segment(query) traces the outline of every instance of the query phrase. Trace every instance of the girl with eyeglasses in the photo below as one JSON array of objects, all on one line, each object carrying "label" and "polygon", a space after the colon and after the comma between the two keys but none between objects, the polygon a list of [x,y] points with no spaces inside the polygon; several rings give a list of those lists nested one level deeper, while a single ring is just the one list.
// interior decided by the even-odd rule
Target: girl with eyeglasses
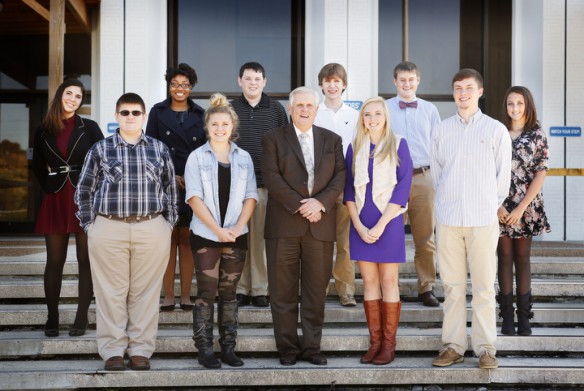
[{"label": "girl with eyeglasses", "polygon": [[165,77],[169,87],[169,97],[165,100],[154,105],[150,111],[146,128],[146,134],[162,141],[168,146],[175,168],[177,185],[179,193],[179,219],[177,225],[173,231],[168,265],[163,279],[164,295],[164,301],[160,307],[163,312],[175,310],[174,286],[177,252],[178,252],[180,275],[180,308],[185,311],[192,310],[190,291],[192,283],[194,264],[190,249],[189,236],[189,225],[193,213],[185,202],[185,187],[184,174],[186,162],[190,153],[206,142],[203,119],[204,110],[189,97],[192,89],[197,84],[197,75],[194,69],[187,64],[182,63],[176,68],[172,67],[167,70]]}]

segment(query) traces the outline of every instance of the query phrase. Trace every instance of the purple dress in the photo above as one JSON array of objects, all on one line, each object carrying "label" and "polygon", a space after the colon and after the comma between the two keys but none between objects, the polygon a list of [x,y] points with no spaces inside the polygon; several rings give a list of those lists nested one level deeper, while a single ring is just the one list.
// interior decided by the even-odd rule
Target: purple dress
[{"label": "purple dress", "polygon": [[[350,255],[352,260],[382,263],[402,263],[406,262],[405,245],[404,216],[400,214],[390,221],[378,241],[372,244],[365,243],[360,237],[351,221],[349,240],[350,246]],[[398,150],[400,164],[396,171],[397,183],[390,199],[390,203],[406,206],[409,197],[413,171],[413,166],[406,140],[402,138]],[[368,169],[370,180],[366,188],[365,203],[359,215],[362,223],[368,228],[372,228],[378,221],[382,214],[374,204],[372,196],[373,168],[373,159],[370,157]],[[344,202],[350,201],[355,202],[354,176],[352,171],[353,157],[352,144],[348,149],[346,157],[347,171],[347,178],[344,193]],[[376,146],[371,143],[371,151]]]}]

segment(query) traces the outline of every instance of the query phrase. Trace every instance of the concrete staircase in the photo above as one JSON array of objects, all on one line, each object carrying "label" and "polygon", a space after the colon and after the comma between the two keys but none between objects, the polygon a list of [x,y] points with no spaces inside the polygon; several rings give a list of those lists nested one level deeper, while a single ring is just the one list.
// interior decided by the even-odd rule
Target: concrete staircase
[{"label": "concrete staircase", "polygon": [[[457,389],[577,389],[584,383],[584,254],[584,242],[534,242],[532,252],[533,292],[535,296],[533,327],[534,335],[530,337],[499,336],[497,344],[500,367],[495,370],[480,370],[477,358],[468,351],[464,363],[447,368],[433,368],[431,362],[440,348],[442,308],[425,308],[412,298],[417,297],[412,244],[408,238],[408,263],[401,266],[401,293],[404,301],[398,334],[397,356],[394,362],[385,366],[361,365],[358,358],[368,348],[368,334],[362,305],[348,309],[339,305],[332,284],[329,294],[322,348],[329,358],[327,367],[316,367],[300,360],[294,367],[280,367],[274,343],[270,310],[248,306],[240,310],[240,327],[237,349],[246,365],[239,369],[227,367],[217,370],[206,370],[197,363],[192,338],[192,315],[180,310],[161,314],[156,352],[151,361],[152,369],[146,372],[125,371],[120,373],[105,372],[95,343],[95,306],[90,307],[90,329],[84,337],[69,337],[67,331],[73,321],[76,307],[76,266],[73,240],[70,247],[60,307],[62,328],[61,337],[46,339],[43,329],[46,318],[42,278],[45,257],[43,240],[38,238],[0,238],[0,389],[128,388],[249,389],[392,389],[396,390]],[[437,296],[444,296],[439,283],[435,290]],[[357,294],[362,294],[362,282],[358,279]],[[193,280],[193,296],[197,290]],[[469,306],[468,321],[472,317]]]}]

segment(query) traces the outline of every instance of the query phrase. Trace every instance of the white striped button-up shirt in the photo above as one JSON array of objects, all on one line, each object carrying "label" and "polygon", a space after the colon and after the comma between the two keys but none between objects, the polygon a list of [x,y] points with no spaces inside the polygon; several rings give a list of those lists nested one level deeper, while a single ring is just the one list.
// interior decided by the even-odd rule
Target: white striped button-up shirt
[{"label": "white striped button-up shirt", "polygon": [[511,140],[505,125],[484,114],[480,110],[466,122],[457,114],[441,122],[433,129],[430,155],[432,180],[436,191],[435,202],[436,221],[444,225],[460,227],[479,227],[491,224],[497,219],[497,209],[508,195],[511,175]]}]

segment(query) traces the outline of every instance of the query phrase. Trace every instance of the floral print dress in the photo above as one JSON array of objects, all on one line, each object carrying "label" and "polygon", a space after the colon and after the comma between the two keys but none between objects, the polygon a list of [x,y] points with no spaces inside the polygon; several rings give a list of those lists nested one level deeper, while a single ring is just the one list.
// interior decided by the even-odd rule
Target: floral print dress
[{"label": "floral print dress", "polygon": [[[545,134],[541,129],[535,129],[531,131],[524,131],[517,139],[513,140],[511,185],[509,195],[502,204],[510,213],[521,201],[525,196],[535,174],[539,171],[548,169],[548,161],[549,153],[547,141]],[[543,195],[540,191],[525,210],[523,216],[518,223],[512,226],[499,224],[500,236],[508,236],[512,238],[523,238],[535,236],[551,231],[544,209],[544,202]]]}]

